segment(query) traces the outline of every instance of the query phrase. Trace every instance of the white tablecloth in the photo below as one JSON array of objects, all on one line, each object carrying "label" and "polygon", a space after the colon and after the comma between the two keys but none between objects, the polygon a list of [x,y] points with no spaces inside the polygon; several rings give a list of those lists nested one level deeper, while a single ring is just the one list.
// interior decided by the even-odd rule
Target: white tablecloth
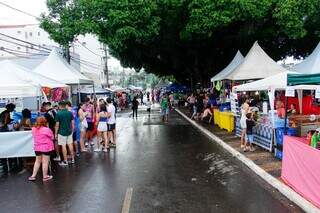
[{"label": "white tablecloth", "polygon": [[31,131],[18,131],[16,132],[0,132],[0,158],[24,157],[34,157],[35,155],[33,147],[33,140]]}]

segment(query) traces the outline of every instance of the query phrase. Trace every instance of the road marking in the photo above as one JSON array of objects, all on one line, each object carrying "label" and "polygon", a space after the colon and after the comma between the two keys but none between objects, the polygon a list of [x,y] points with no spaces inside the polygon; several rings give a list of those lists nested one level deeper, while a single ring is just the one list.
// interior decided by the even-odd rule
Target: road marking
[{"label": "road marking", "polygon": [[123,204],[121,213],[129,213],[131,201],[133,192],[133,188],[127,188],[126,193]]}]

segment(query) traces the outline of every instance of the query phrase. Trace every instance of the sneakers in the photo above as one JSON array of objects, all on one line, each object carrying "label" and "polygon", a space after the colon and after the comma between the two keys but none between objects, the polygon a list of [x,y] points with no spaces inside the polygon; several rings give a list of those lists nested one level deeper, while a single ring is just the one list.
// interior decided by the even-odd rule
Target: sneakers
[{"label": "sneakers", "polygon": [[75,164],[75,160],[73,158],[71,161],[71,164]]},{"label": "sneakers", "polygon": [[110,151],[109,150],[105,148],[103,151],[106,153]]},{"label": "sneakers", "polygon": [[102,150],[98,149],[94,149],[94,152],[100,152]]},{"label": "sneakers", "polygon": [[60,163],[59,161],[59,166],[66,167],[64,166],[68,166],[68,163],[65,161],[61,161]]},{"label": "sneakers", "polygon": [[91,141],[90,144],[92,146],[94,146],[94,142]]},{"label": "sneakers", "polygon": [[85,147],[88,147],[89,143],[87,141],[85,144]]},{"label": "sneakers", "polygon": [[55,161],[61,161],[60,156],[58,156],[53,159]]}]

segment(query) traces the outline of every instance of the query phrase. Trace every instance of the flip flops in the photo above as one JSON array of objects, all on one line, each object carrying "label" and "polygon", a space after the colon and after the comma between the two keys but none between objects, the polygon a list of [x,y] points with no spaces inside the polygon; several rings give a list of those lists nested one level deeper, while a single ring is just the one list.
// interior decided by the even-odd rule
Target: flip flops
[{"label": "flip flops", "polygon": [[29,181],[35,181],[36,179],[36,177],[29,176],[31,177],[28,178]]},{"label": "flip flops", "polygon": [[45,182],[52,179],[54,177],[50,175],[49,175],[43,178],[43,182]]}]

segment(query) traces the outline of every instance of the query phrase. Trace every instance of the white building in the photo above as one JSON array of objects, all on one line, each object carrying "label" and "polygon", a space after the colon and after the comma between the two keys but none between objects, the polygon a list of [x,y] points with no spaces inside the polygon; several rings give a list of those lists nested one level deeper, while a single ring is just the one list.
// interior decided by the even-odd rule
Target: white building
[{"label": "white building", "polygon": [[[20,64],[32,69],[44,60],[53,46],[59,47],[57,43],[50,39],[48,33],[41,29],[38,24],[33,24],[31,25],[0,25],[0,59],[10,59],[19,61]],[[94,80],[97,85],[105,84],[105,77],[103,71],[103,66],[104,62],[102,58],[104,55],[103,46],[94,35],[87,35],[85,36],[79,36],[70,48],[71,56],[71,64],[80,70],[80,72],[86,75],[90,78]]]}]

